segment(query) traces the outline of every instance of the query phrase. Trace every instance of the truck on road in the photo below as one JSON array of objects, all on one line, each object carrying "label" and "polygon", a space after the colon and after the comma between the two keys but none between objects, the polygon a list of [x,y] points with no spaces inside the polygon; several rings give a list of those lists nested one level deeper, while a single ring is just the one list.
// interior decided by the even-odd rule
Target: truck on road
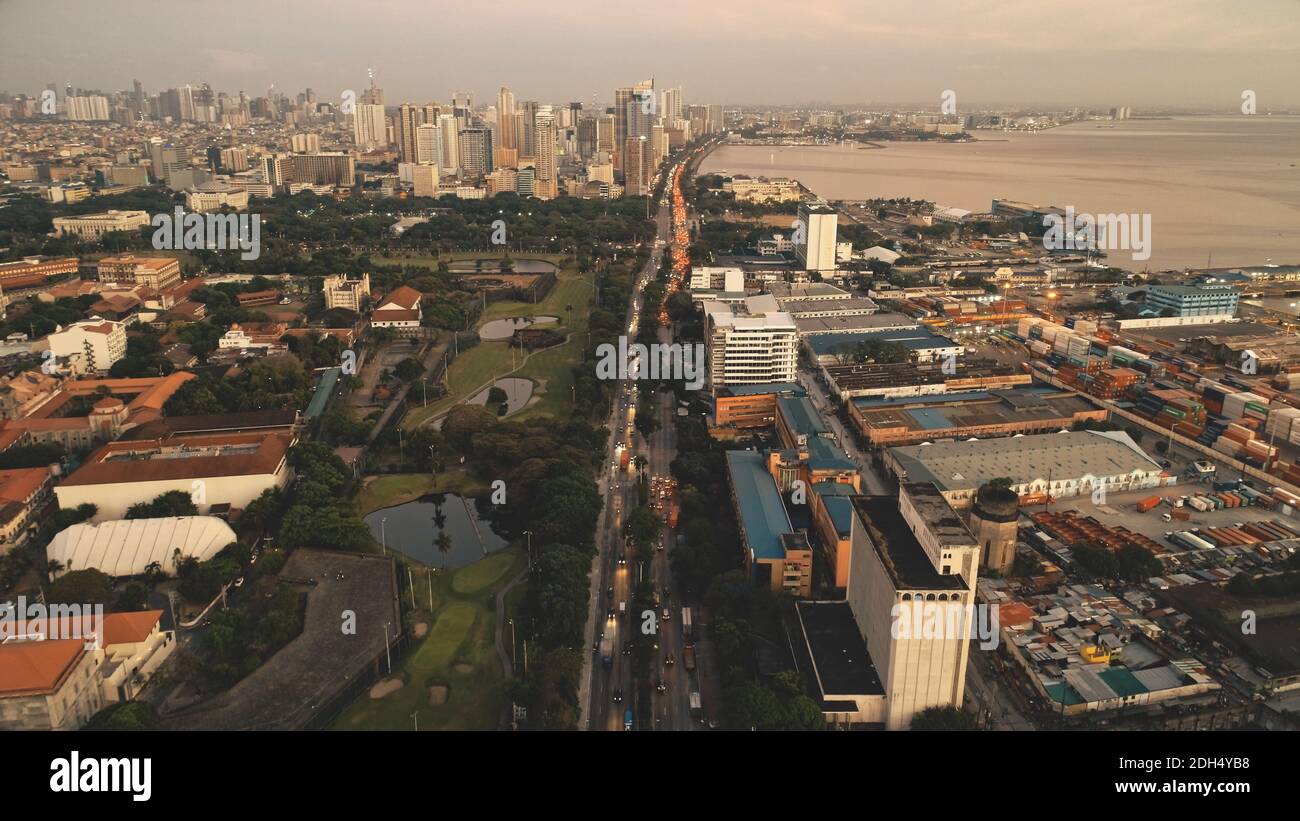
[{"label": "truck on road", "polygon": [[690,607],[682,607],[682,633],[685,638],[690,638],[692,631],[692,615]]},{"label": "truck on road", "polygon": [[682,657],[684,665],[687,671],[692,672],[695,670],[695,648],[693,644],[687,644],[683,649]]},{"label": "truck on road", "polygon": [[690,714],[692,718],[697,720],[701,718],[702,712],[701,698],[698,691],[691,691],[689,695],[689,704]]},{"label": "truck on road", "polygon": [[629,731],[633,729],[634,720],[632,707],[628,706],[625,711],[623,722],[624,730]]},{"label": "truck on road", "polygon": [[610,629],[607,629],[602,637],[600,645],[600,650],[602,661],[605,667],[612,667],[612,651],[614,643],[614,631],[611,625]]}]

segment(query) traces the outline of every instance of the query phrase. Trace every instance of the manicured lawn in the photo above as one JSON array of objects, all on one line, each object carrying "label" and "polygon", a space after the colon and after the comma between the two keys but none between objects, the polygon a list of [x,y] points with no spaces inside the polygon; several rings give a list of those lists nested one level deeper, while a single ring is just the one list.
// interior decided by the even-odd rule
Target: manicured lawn
[{"label": "manicured lawn", "polygon": [[370,481],[358,493],[354,500],[354,506],[358,515],[363,517],[376,510],[414,500],[434,491],[434,479],[430,474],[395,474],[380,476]]},{"label": "manicured lawn", "polygon": [[[510,418],[517,419],[540,415],[560,415],[571,405],[572,367],[580,361],[587,328],[587,306],[594,294],[590,280],[574,272],[566,271],[558,274],[557,283],[540,303],[507,301],[489,304],[480,322],[516,316],[559,316],[558,332],[571,335],[567,343],[534,353],[523,367],[511,375],[533,379],[538,401]],[[405,428],[415,428],[444,413],[453,406],[466,400],[490,382],[511,372],[511,352],[505,341],[486,341],[463,353],[450,367],[448,396],[426,407],[411,410],[402,421]],[[572,306],[572,312],[566,311],[566,306]]]},{"label": "manicured lawn", "polygon": [[500,581],[516,564],[516,557],[506,552],[499,552],[490,555],[475,563],[460,570],[452,581],[452,589],[456,594],[471,595],[478,593]]},{"label": "manicured lawn", "polygon": [[[439,574],[412,567],[416,600],[421,608],[411,619],[431,624],[430,630],[394,669],[394,675],[404,683],[400,690],[375,701],[365,692],[336,719],[332,729],[412,730],[417,714],[420,730],[489,730],[498,728],[510,705],[504,688],[503,672],[495,648],[495,594],[527,564],[522,550],[510,547],[463,568]],[[449,686],[448,700],[440,706],[430,705],[430,685]],[[426,609],[432,592],[432,616]]]}]

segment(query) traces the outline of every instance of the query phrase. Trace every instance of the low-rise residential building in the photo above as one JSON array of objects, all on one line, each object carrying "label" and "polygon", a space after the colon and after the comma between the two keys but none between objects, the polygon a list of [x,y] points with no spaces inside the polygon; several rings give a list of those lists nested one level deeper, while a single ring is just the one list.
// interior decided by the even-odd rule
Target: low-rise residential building
[{"label": "low-rise residential building", "polygon": [[58,360],[69,359],[73,371],[79,374],[106,371],[116,362],[123,358],[126,352],[126,339],[125,324],[95,317],[88,320],[80,321],[66,327],[60,327],[48,337],[49,349]]}]

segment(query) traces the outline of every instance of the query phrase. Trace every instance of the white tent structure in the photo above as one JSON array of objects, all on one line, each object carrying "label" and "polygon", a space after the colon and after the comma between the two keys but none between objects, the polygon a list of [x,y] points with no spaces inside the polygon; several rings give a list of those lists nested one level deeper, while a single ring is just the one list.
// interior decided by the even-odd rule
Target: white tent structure
[{"label": "white tent structure", "polygon": [[163,574],[176,575],[176,550],[182,558],[193,557],[200,561],[209,560],[228,544],[237,541],[236,534],[224,520],[209,516],[188,516],[125,520],[108,520],[96,524],[84,523],[72,525],[56,534],[47,549],[48,558],[63,565],[61,572],[94,568],[110,576],[121,577],[143,574],[151,563],[157,562]]}]

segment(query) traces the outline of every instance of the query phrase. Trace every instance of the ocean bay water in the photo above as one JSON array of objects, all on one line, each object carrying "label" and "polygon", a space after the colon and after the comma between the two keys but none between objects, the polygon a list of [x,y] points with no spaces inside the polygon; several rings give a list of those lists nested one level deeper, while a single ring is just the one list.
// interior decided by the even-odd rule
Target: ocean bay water
[{"label": "ocean bay water", "polygon": [[1152,258],[1136,263],[1122,250],[1109,255],[1114,264],[1134,270],[1243,265],[1300,263],[1300,118],[1256,115],[1076,123],[1036,133],[976,131],[977,142],[946,144],[928,142],[884,143],[883,149],[852,146],[725,146],[710,154],[700,171],[793,177],[826,199],[866,199],[876,197],[910,197],[977,211],[987,211],[994,197],[1075,208],[1078,213],[1150,213],[1152,217]]}]

